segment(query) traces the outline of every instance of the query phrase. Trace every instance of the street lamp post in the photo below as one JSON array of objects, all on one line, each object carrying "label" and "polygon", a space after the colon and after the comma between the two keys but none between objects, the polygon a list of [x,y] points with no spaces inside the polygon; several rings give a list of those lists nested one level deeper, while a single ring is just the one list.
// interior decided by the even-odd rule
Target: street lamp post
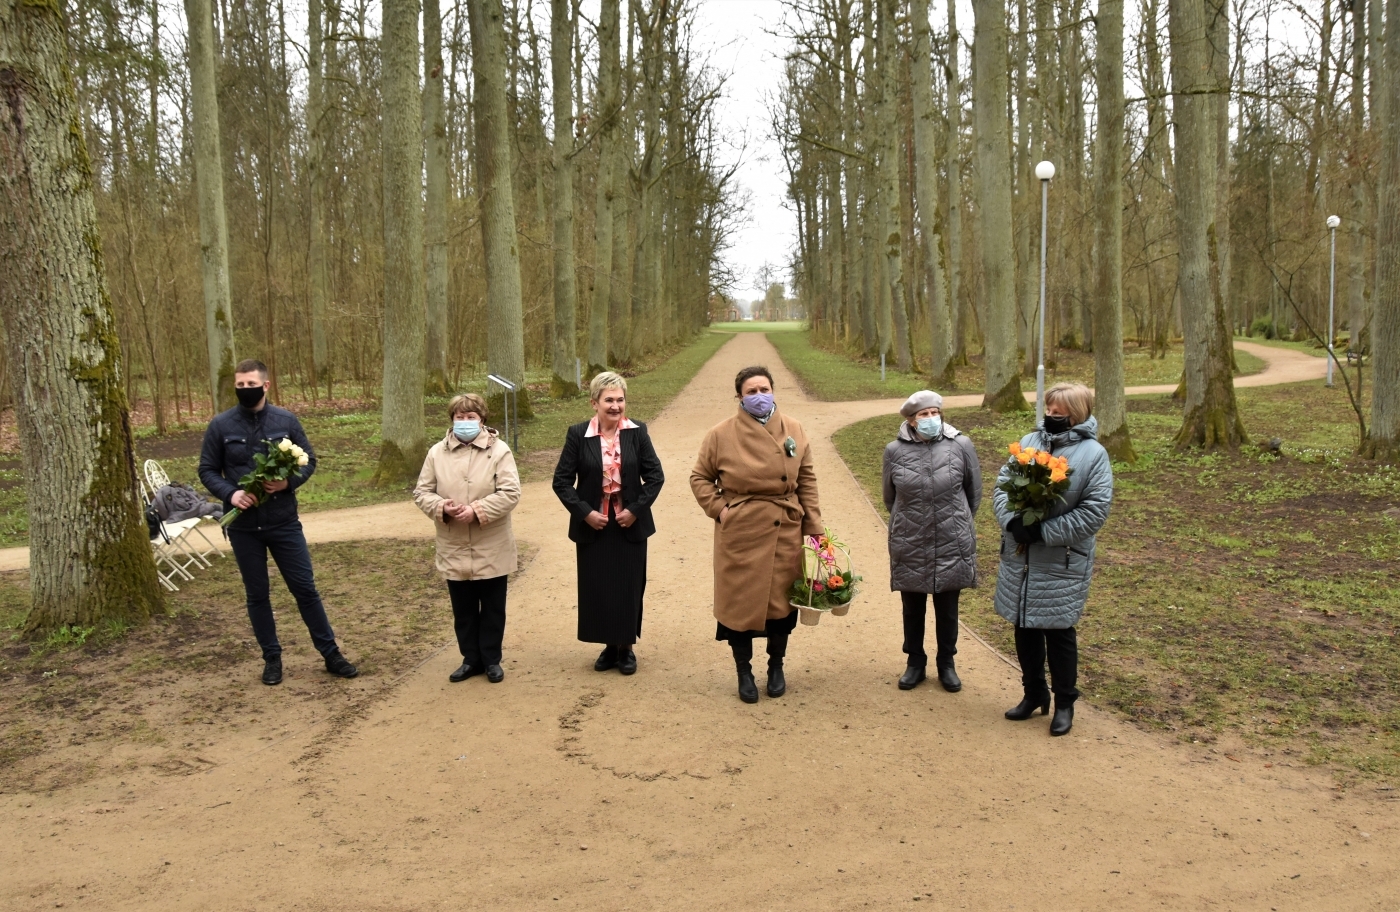
[{"label": "street lamp post", "polygon": [[1037,372],[1036,425],[1042,425],[1044,414],[1045,336],[1047,229],[1048,186],[1055,173],[1055,166],[1050,161],[1040,161],[1035,168],[1035,175],[1041,181],[1042,199],[1042,209],[1040,249],[1039,345]]},{"label": "street lamp post", "polygon": [[1330,388],[1334,385],[1334,366],[1336,362],[1334,348],[1334,312],[1335,290],[1335,244],[1336,230],[1340,223],[1340,217],[1331,214],[1326,220],[1326,224],[1329,230],[1331,250],[1330,258],[1331,262],[1329,280],[1329,306],[1327,348],[1328,354],[1326,380],[1326,386]]}]

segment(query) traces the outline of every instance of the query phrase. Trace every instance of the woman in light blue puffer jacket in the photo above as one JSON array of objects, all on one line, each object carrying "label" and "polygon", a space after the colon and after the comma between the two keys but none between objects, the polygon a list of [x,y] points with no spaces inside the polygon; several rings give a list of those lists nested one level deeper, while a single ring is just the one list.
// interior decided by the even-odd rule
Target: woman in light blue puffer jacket
[{"label": "woman in light blue puffer jacket", "polygon": [[[1028,526],[1007,508],[1007,497],[999,485],[1009,474],[1003,465],[992,506],[1003,531],[995,603],[997,613],[1015,625],[1015,641],[1022,672],[1024,699],[1004,715],[1011,720],[1028,720],[1037,709],[1048,714],[1051,689],[1055,697],[1055,712],[1050,729],[1051,735],[1066,735],[1073,725],[1073,704],[1078,695],[1076,625],[1084,609],[1093,568],[1096,536],[1108,517],[1113,493],[1113,479],[1109,455],[1096,439],[1097,421],[1092,416],[1093,392],[1081,384],[1059,384],[1046,392],[1044,425],[1022,438],[1021,443],[1066,458],[1072,470],[1069,489],[1044,519]],[[1044,673],[1048,658],[1052,688],[1046,689]]]}]

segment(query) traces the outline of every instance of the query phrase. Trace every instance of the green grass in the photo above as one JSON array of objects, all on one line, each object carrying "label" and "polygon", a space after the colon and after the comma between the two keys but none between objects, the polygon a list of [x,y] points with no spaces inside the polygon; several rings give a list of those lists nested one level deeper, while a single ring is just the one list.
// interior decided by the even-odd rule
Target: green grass
[{"label": "green grass", "polygon": [[[318,457],[317,472],[297,493],[301,509],[306,512],[383,503],[404,499],[411,485],[380,490],[370,484],[377,465],[381,440],[379,404],[372,402],[355,402],[352,407],[322,404],[298,407],[299,416]],[[707,331],[684,345],[652,354],[623,375],[628,377],[628,416],[640,421],[650,420],[678,394],[698,370],[731,337]],[[568,426],[592,415],[586,393],[567,400],[549,399],[549,373],[542,370],[527,375],[535,416],[520,424],[518,460],[525,480],[541,478],[552,471],[554,458]],[[138,428],[136,439],[138,472],[146,458],[157,458],[174,481],[189,483],[203,494],[197,475],[198,455],[205,425],[176,427],[162,438],[146,427]],[[0,461],[0,547],[27,545],[26,493],[18,457]],[[429,398],[426,404],[425,430],[430,444],[447,432],[446,398]],[[462,384],[462,392],[486,393],[484,378]],[[501,415],[491,415],[489,424],[504,431]]]},{"label": "green grass", "polygon": [[[920,371],[917,357],[912,372],[899,372],[887,360],[885,381],[880,380],[879,358],[863,357],[843,344],[815,340],[810,332],[773,334],[770,339],[810,396],[826,401],[845,401],[905,397],[921,389],[930,388],[932,380]],[[1180,346],[1169,349],[1162,358],[1153,358],[1147,349],[1128,343],[1123,354],[1126,386],[1160,385],[1178,382],[1182,374],[1183,362]],[[1094,383],[1093,354],[1069,349],[1056,349],[1047,353],[1047,386],[1062,381]],[[957,366],[955,384],[936,386],[940,393],[983,393],[983,381],[980,356],[974,356],[969,364]],[[1264,368],[1263,360],[1243,352],[1236,352],[1240,375],[1255,374]],[[1034,390],[1032,377],[1023,379],[1023,388]]]},{"label": "green grass", "polygon": [[802,321],[740,321],[738,322],[723,322],[711,324],[709,328],[712,332],[724,333],[747,332],[799,332],[805,330],[806,324]]},{"label": "green grass", "polygon": [[[1095,579],[1080,630],[1082,685],[1086,698],[1142,725],[1202,743],[1237,737],[1272,755],[1332,766],[1343,780],[1357,776],[1400,777],[1400,598],[1395,559],[1400,549],[1400,471],[1354,458],[1355,435],[1341,393],[1315,384],[1239,391],[1245,424],[1254,437],[1282,436],[1285,456],[1281,460],[1247,447],[1236,454],[1177,451],[1169,443],[1180,413],[1164,396],[1130,400],[1130,423],[1141,459],[1136,466],[1116,465],[1115,504],[1100,540]],[[1005,450],[1030,424],[1025,416],[1005,418],[970,409],[952,411],[948,419],[974,439],[982,460],[986,499],[977,519],[982,587],[964,597],[964,620],[1008,655],[1014,655],[1009,626],[992,611],[999,536],[990,508],[992,482]],[[854,424],[837,433],[834,443],[878,509],[880,454],[898,426],[897,415]]]}]

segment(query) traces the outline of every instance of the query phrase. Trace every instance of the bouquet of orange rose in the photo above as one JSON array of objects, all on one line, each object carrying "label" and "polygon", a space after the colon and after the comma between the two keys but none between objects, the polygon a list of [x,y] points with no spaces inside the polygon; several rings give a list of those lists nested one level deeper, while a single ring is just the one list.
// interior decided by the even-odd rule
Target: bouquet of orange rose
[{"label": "bouquet of orange rose", "polygon": [[1024,524],[1028,526],[1044,519],[1054,504],[1064,499],[1073,470],[1064,457],[1056,457],[1045,451],[1012,443],[1009,447],[1006,478],[998,483],[998,489],[1007,495],[1007,508],[1019,516]]},{"label": "bouquet of orange rose", "polygon": [[844,614],[856,591],[856,584],[863,578],[852,571],[848,548],[826,529],[822,535],[804,536],[802,557],[803,571],[793,583],[789,592],[790,604],[796,607]]}]

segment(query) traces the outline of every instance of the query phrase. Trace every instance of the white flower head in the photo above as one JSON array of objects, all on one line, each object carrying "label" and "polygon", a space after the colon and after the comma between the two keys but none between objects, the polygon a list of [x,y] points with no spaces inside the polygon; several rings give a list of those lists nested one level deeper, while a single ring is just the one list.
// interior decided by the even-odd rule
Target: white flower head
[{"label": "white flower head", "polygon": [[294,446],[288,438],[284,438],[278,445],[279,449],[284,452],[290,452]]},{"label": "white flower head", "polygon": [[304,466],[308,465],[309,461],[309,457],[303,453],[297,456],[297,462],[298,466]]},{"label": "white flower head", "polygon": [[305,456],[305,451],[297,445],[293,444],[290,448],[289,452],[294,456],[299,458]]}]

